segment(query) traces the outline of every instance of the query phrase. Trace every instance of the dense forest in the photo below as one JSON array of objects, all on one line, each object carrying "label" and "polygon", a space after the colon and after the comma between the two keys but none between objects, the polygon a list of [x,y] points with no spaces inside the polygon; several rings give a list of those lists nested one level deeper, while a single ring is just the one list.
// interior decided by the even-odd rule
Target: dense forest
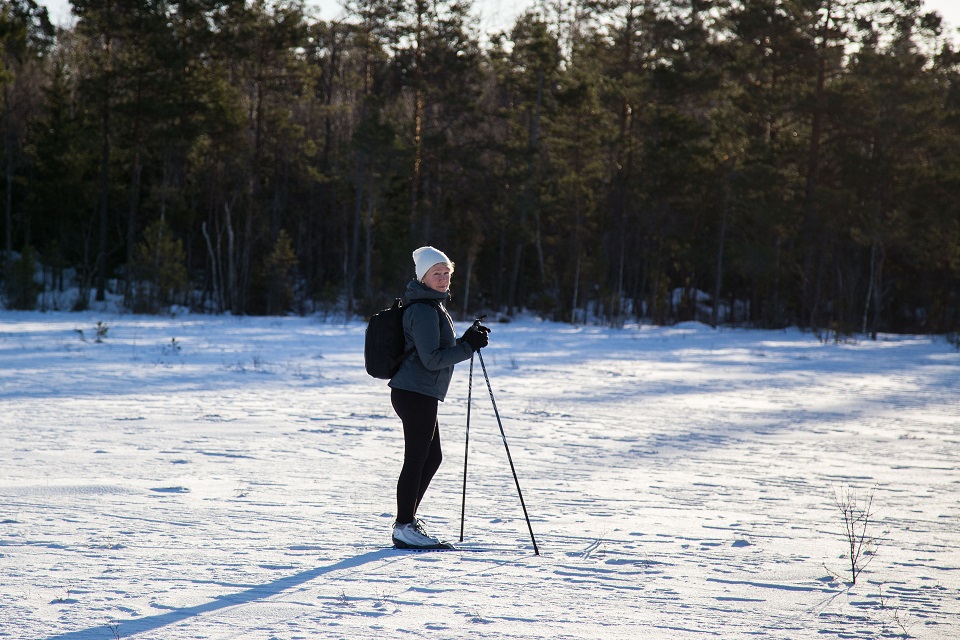
[{"label": "dense forest", "polygon": [[457,262],[452,307],[459,313],[529,311],[557,321],[610,323],[698,321],[768,327],[795,325],[826,333],[956,332],[960,326],[960,56],[936,13],[925,13],[918,0],[543,0],[502,33],[479,33],[469,0],[348,0],[342,20],[320,21],[301,0],[71,0],[76,20],[56,29],[34,0],[1,0],[3,154],[1,296],[7,308],[37,309],[42,289],[79,290],[73,309],[116,295],[131,312],[166,312],[175,304],[200,311],[246,314],[306,313],[328,304],[364,316],[398,296],[413,273],[411,250],[426,243],[441,248]]}]

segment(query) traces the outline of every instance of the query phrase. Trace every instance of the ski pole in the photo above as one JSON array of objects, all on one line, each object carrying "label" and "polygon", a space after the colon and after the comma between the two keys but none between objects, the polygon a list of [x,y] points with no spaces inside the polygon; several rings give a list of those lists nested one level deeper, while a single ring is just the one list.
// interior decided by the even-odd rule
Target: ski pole
[{"label": "ski pole", "polygon": [[468,384],[468,400],[466,426],[463,483],[460,536],[459,541],[463,543],[464,537],[465,505],[467,481],[467,466],[469,446],[469,436],[472,388],[474,358],[471,354]]},{"label": "ski pole", "polygon": [[502,438],[508,459],[518,492],[519,497],[534,549],[535,555],[539,556],[540,554],[534,535],[531,523],[527,511],[517,475],[515,469],[507,442],[503,426],[497,407],[489,377],[487,372],[482,354],[478,351],[477,353],[485,379]]},{"label": "ski pole", "polygon": [[[462,497],[461,520],[460,536],[459,541],[463,543],[464,537],[465,507],[467,480],[467,469],[469,446],[469,438],[470,418],[472,402],[472,383],[474,363],[474,354],[471,354],[468,382],[468,400],[466,424],[464,466]],[[477,329],[486,315],[482,315],[475,319],[472,326]]]}]

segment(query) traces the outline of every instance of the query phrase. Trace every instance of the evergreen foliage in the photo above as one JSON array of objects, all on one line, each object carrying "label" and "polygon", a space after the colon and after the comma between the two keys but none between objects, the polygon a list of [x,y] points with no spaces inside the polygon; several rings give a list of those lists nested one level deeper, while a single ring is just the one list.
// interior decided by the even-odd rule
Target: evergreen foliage
[{"label": "evergreen foliage", "polygon": [[4,279],[4,294],[6,305],[10,308],[20,310],[34,310],[37,305],[37,297],[40,292],[40,287],[36,280],[37,264],[34,249],[28,246],[21,255],[8,261],[3,271]]},{"label": "evergreen foliage", "polygon": [[72,0],[76,26],[55,32],[35,0],[0,0],[0,95],[3,123],[2,215],[5,292],[23,289],[9,257],[34,246],[44,267],[72,277],[83,301],[119,290],[136,310],[161,310],[174,303],[237,314],[304,312],[332,303],[366,316],[400,293],[411,272],[410,251],[423,243],[441,247],[458,262],[454,308],[461,312],[534,310],[545,317],[574,322],[697,321],[771,327],[795,324],[819,332],[957,332],[960,324],[960,55],[935,14],[922,14],[914,0],[693,1],[593,0],[538,4],[504,33],[480,34],[471,25],[469,0],[350,0],[343,21],[317,21],[302,0],[170,0]]},{"label": "evergreen foliage", "polygon": [[133,259],[129,266],[131,287],[127,306],[137,313],[158,313],[169,309],[171,305],[182,304],[185,300],[188,282],[186,263],[186,254],[182,241],[174,237],[169,225],[162,218],[153,222],[144,230],[142,240],[137,245]]}]

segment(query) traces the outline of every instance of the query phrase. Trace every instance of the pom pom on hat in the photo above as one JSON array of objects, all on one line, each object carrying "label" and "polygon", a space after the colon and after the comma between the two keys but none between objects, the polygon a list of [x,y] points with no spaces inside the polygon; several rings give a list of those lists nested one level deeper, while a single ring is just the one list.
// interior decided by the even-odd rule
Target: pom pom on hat
[{"label": "pom pom on hat", "polygon": [[439,263],[446,263],[452,270],[454,266],[453,262],[441,251],[431,246],[425,246],[417,249],[412,254],[415,265],[416,275],[418,281],[422,281],[428,270],[433,266]]}]

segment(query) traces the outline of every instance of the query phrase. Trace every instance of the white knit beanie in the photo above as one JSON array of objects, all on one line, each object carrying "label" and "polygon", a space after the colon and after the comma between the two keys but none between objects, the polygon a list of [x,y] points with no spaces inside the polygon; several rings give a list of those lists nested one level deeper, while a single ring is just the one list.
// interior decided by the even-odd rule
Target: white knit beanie
[{"label": "white knit beanie", "polygon": [[441,251],[431,246],[425,246],[417,249],[412,254],[415,265],[416,275],[418,281],[422,281],[428,270],[433,266],[439,263],[446,263],[452,271],[454,267],[453,262]]}]

